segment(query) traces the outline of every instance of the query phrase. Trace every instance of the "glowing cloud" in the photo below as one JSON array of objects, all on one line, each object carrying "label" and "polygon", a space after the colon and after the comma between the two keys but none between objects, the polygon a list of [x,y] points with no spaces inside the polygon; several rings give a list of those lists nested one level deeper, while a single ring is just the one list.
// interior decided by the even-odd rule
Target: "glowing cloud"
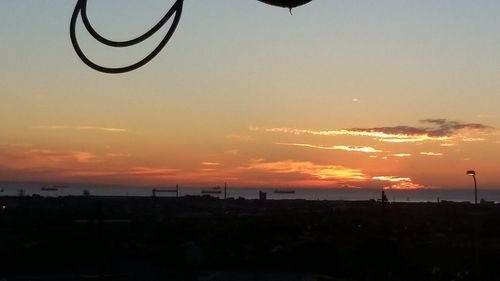
[{"label": "glowing cloud", "polygon": [[453,143],[442,143],[444,144],[440,144],[440,146],[447,147],[455,146],[457,144]]},{"label": "glowing cloud", "polygon": [[222,164],[215,162],[201,162],[201,165],[206,166],[214,167],[215,166],[219,166]]},{"label": "glowing cloud", "polygon": [[357,136],[372,137],[376,138],[380,141],[385,142],[409,142],[434,141],[446,141],[451,139],[451,137],[445,136],[430,136],[427,134],[417,134],[413,135],[405,134],[388,133],[381,131],[377,131],[373,129],[346,129],[338,130],[320,131],[300,129],[288,128],[276,128],[264,129],[256,127],[250,127],[250,130],[257,131],[273,132],[286,133],[298,135],[305,134],[328,136],[337,136],[344,135]]},{"label": "glowing cloud", "polygon": [[130,156],[130,154],[122,153],[106,153],[105,156],[113,158],[117,158],[128,157]]},{"label": "glowing cloud", "polygon": [[411,181],[411,178],[405,177],[386,176],[376,176],[371,178],[374,180],[385,181],[395,182],[410,181]]},{"label": "glowing cloud", "polygon": [[38,161],[43,162],[45,161],[54,163],[68,161],[74,161],[80,163],[89,163],[95,161],[95,155],[89,152],[75,151],[56,151],[44,149],[31,149],[24,153],[29,159]]},{"label": "glowing cloud", "polygon": [[443,156],[443,153],[429,152],[420,152],[420,155],[431,156]]},{"label": "glowing cloud", "polygon": [[405,157],[409,157],[413,154],[407,153],[401,153],[397,154],[393,154],[392,156],[397,157],[401,157],[401,158]]},{"label": "glowing cloud", "polygon": [[462,137],[462,141],[467,142],[477,142],[484,141],[487,139],[483,138],[479,138],[475,137],[477,138],[471,137]]},{"label": "glowing cloud", "polygon": [[327,180],[331,179],[338,180],[362,181],[366,179],[366,175],[358,169],[352,169],[337,165],[320,165],[307,161],[296,161],[290,160],[271,162],[265,162],[261,159],[251,161],[253,162],[248,166],[243,169],[256,170],[272,173],[297,173],[311,176],[318,179]]},{"label": "glowing cloud", "polygon": [[242,135],[230,134],[231,135],[226,135],[225,138],[226,138],[238,141],[246,141],[250,140],[251,137],[246,135]]},{"label": "glowing cloud", "polygon": [[5,146],[4,148],[0,147],[0,162],[4,167],[15,170],[46,169],[58,168],[62,169],[66,169],[71,166],[78,165],[86,165],[90,163],[96,163],[100,161],[97,158],[93,153],[84,151],[59,151],[47,149],[33,148],[30,146]]},{"label": "glowing cloud", "polygon": [[376,176],[371,178],[374,180],[379,181],[384,181],[392,183],[391,185],[383,187],[385,188],[383,189],[421,189],[426,187],[420,184],[414,183],[413,183],[411,178],[407,177],[384,176]]},{"label": "glowing cloud", "polygon": [[485,125],[474,123],[464,123],[456,121],[452,121],[445,119],[424,119],[419,122],[430,126],[417,127],[411,126],[378,127],[372,128],[355,128],[336,130],[318,130],[287,128],[270,128],[250,127],[249,129],[253,131],[259,131],[281,133],[285,133],[297,135],[305,134],[327,136],[335,136],[344,135],[370,137],[375,138],[383,142],[401,143],[406,142],[441,141],[449,141],[455,138],[459,137],[467,139],[466,136],[472,132],[478,132],[483,133],[492,131],[493,128]]},{"label": "glowing cloud", "polygon": [[276,143],[274,144],[281,145],[293,146],[304,147],[327,150],[340,150],[356,152],[373,153],[378,153],[383,151],[379,150],[378,150],[372,147],[356,146],[325,146],[308,144],[298,143]]},{"label": "glowing cloud", "polygon": [[118,128],[103,127],[93,126],[75,126],[55,125],[41,125],[43,126],[39,126],[35,127],[38,129],[59,130],[69,129],[74,130],[92,130],[110,132],[119,133],[124,132],[128,132],[129,130],[128,129]]},{"label": "glowing cloud", "polygon": [[128,170],[127,174],[134,175],[162,175],[166,175],[171,174],[178,171],[177,169],[173,169],[166,167],[153,167],[155,168],[149,167],[135,167]]}]

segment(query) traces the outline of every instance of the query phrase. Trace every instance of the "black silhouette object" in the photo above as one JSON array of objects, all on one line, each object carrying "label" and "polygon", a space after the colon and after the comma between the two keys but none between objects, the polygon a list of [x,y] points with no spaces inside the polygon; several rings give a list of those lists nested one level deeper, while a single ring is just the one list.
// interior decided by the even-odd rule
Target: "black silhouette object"
[{"label": "black silhouette object", "polygon": [[[165,46],[169,41],[176,30],[182,14],[184,0],[177,0],[161,20],[148,31],[137,38],[125,41],[115,41],[107,39],[102,36],[94,29],[87,16],[87,0],[78,0],[71,18],[70,27],[70,36],[72,44],[77,54],[86,65],[98,71],[112,74],[123,73],[135,70],[143,66],[153,59]],[[149,38],[153,35],[160,29],[174,16],[173,21],[165,36],[154,50],[144,58],[136,63],[122,67],[107,67],[96,64],[88,58],[80,48],[76,35],[76,21],[80,15],[86,29],[96,40],[105,45],[112,47],[129,47],[137,44]],[[288,8],[290,9],[305,4],[313,0],[257,0],[270,5]]]},{"label": "black silhouette object", "polygon": [[389,201],[387,195],[386,197],[385,191],[382,191],[381,195],[381,199],[379,199],[382,203],[383,204],[389,203],[387,202]]},{"label": "black silhouette object", "polygon": [[[70,35],[73,46],[77,54],[85,64],[94,69],[101,72],[114,74],[119,73],[123,73],[131,71],[141,67],[150,61],[159,53],[172,37],[177,27],[181,17],[183,5],[183,0],[177,0],[171,8],[159,22],[148,31],[142,35],[132,40],[118,42],[106,39],[96,32],[92,26],[87,16],[86,10],[87,4],[87,0],[78,0],[71,19],[70,28]],[[79,15],[81,15],[84,24],[88,32],[97,40],[103,44],[113,47],[128,47],[139,43],[147,39],[157,32],[162,27],[163,27],[174,14],[175,14],[172,24],[167,33],[156,48],[148,55],[137,63],[128,66],[112,68],[99,65],[88,59],[79,46],[76,36],[76,22]]]},{"label": "black silhouette object", "polygon": [[271,5],[280,7],[287,8],[290,10],[290,14],[292,13],[292,9],[299,6],[306,4],[312,1],[313,0],[258,0],[258,1]]}]

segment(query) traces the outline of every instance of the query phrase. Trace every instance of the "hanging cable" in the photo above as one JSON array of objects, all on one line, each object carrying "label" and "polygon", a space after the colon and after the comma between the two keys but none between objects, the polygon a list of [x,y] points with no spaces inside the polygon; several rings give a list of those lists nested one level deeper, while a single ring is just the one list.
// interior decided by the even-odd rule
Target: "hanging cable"
[{"label": "hanging cable", "polygon": [[[183,0],[177,0],[174,4],[161,20],[147,32],[137,38],[125,41],[114,41],[107,39],[102,36],[94,29],[87,16],[87,0],[78,0],[71,19],[70,28],[70,35],[72,44],[77,54],[85,64],[94,69],[101,72],[113,74],[129,72],[141,67],[153,59],[164,47],[168,43],[175,31],[181,18],[183,6]],[[76,23],[79,15],[81,15],[84,25],[89,33],[98,41],[108,46],[115,47],[128,47],[139,43],[149,38],[165,25],[174,14],[175,14],[173,21],[166,35],[155,49],[147,56],[138,62],[127,66],[114,68],[101,66],[93,62],[84,54],[79,45],[76,36]]]}]

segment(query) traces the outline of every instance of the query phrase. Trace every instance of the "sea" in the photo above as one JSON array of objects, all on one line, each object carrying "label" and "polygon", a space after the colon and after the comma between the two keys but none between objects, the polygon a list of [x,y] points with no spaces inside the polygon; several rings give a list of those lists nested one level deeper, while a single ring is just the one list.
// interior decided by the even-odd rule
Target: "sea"
[{"label": "sea", "polygon": [[[174,192],[175,186],[168,187],[150,186],[146,187],[115,185],[73,184],[63,184],[51,185],[39,183],[0,183],[0,196],[31,196],[36,195],[47,197],[80,196],[86,193],[95,196],[147,197],[152,196],[152,189],[170,190]],[[242,187],[235,187],[227,186],[226,198],[259,199],[259,191],[266,192],[267,199],[274,200],[298,199],[309,200],[344,200],[351,201],[377,199],[381,198],[382,189],[374,188],[357,189],[343,188],[310,188],[306,187],[288,188],[277,188],[282,191],[293,191],[293,193],[276,193],[274,188]],[[436,202],[440,201],[469,202],[474,202],[474,189],[435,189],[401,190],[390,189],[384,191],[389,200],[393,202]],[[210,190],[210,188],[190,187],[179,186],[178,196],[212,196],[220,198],[224,198],[224,189],[220,188],[220,194],[203,194],[202,190]],[[478,201],[482,199],[500,204],[500,189],[478,189]],[[176,192],[157,193],[157,196],[166,197],[176,197]]]}]

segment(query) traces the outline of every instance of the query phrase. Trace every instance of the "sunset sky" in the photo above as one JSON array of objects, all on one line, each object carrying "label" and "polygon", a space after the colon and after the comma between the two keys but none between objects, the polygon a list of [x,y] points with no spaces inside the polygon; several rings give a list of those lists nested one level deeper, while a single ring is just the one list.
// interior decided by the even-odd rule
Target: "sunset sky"
[{"label": "sunset sky", "polygon": [[[472,180],[465,175],[465,170],[476,169],[481,188],[500,189],[500,1],[496,0],[381,0],[359,1],[314,0],[308,5],[295,9],[293,13],[252,0],[186,0],[180,24],[170,43],[151,63],[131,73],[112,75],[96,72],[82,63],[73,50],[69,37],[69,23],[76,1],[62,0],[0,1],[0,181],[153,185],[213,186],[227,182],[230,186],[249,187],[460,188],[470,187]],[[117,40],[130,39],[141,34],[158,21],[175,1],[171,0],[88,0],[88,16],[100,33]],[[154,48],[164,33],[164,28],[149,41],[130,49],[118,50],[102,46],[91,39],[79,21],[78,35],[84,49],[94,61],[111,66],[120,66],[137,60]]]}]

